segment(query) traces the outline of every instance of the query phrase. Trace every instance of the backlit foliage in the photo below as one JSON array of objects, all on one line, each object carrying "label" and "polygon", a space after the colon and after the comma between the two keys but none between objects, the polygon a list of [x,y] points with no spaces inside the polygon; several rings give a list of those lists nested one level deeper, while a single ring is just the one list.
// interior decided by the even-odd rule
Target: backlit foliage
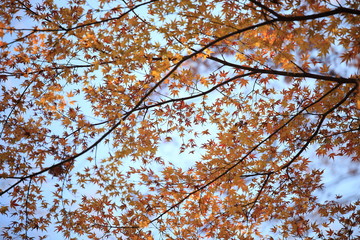
[{"label": "backlit foliage", "polygon": [[1,239],[8,239],[190,239],[357,239],[359,235],[360,198],[358,194],[348,198],[320,199],[324,169],[316,166],[330,167],[332,162],[352,163],[349,176],[356,175],[359,161],[360,92],[359,81],[360,55],[360,8],[358,0],[263,0],[144,0],[68,0],[2,0],[0,10],[0,80],[1,84],[0,205]]}]

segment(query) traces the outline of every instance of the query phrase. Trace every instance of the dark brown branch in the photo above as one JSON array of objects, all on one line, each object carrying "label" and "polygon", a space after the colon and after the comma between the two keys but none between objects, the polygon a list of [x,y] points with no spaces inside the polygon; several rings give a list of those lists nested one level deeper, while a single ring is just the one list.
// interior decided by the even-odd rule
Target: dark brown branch
[{"label": "dark brown branch", "polygon": [[266,177],[259,191],[258,192],[256,197],[255,200],[250,203],[251,204],[253,205],[251,207],[249,211],[250,213],[252,210],[255,206],[255,205],[258,201],[262,193],[265,188],[265,187],[269,180],[271,175],[273,174],[271,173],[267,174],[266,173]]},{"label": "dark brown branch", "polygon": [[343,135],[347,133],[353,132],[360,131],[360,126],[359,128],[351,129],[345,131],[337,132],[327,135],[315,138],[318,139],[331,138],[331,137],[339,135]]},{"label": "dark brown branch", "polygon": [[254,0],[250,0],[250,2],[251,2],[258,6],[262,9],[268,12],[269,12],[275,16],[279,18],[282,17],[282,16],[275,11],[264,5],[260,2]]},{"label": "dark brown branch", "polygon": [[34,34],[36,32],[34,29],[33,31],[24,36],[18,38],[13,40],[14,41],[12,41],[8,43],[3,44],[0,48],[3,48],[7,47],[7,46],[12,44],[23,40]]},{"label": "dark brown branch", "polygon": [[3,124],[0,134],[0,138],[1,138],[6,127],[7,127],[8,121],[10,117],[19,103],[20,103],[22,99],[25,95],[25,94],[31,85],[31,83],[27,85],[16,102],[12,107]]},{"label": "dark brown branch", "polygon": [[96,25],[108,22],[113,20],[117,20],[120,19],[129,13],[140,7],[148,4],[151,3],[159,1],[160,0],[151,0],[137,5],[127,10],[127,11],[116,17],[111,18],[97,21],[84,24],[80,24],[74,27],[67,29],[65,30],[67,31],[71,31],[80,28],[93,25]]},{"label": "dark brown branch", "polygon": [[91,225],[94,226],[104,227],[118,229],[137,229],[141,227],[137,226],[118,226],[110,225],[98,224],[95,223]]},{"label": "dark brown branch", "polygon": [[32,180],[31,177],[28,185],[28,189],[26,194],[25,209],[25,222],[26,226],[25,233],[26,238],[28,238],[28,232],[29,226],[28,228],[29,218],[28,220],[29,216],[28,209],[29,202],[29,198],[31,185]]},{"label": "dark brown branch", "polygon": [[168,100],[156,103],[151,105],[147,105],[137,108],[136,111],[142,110],[149,109],[166,104],[174,102],[190,100],[198,97],[206,95],[212,92],[218,88],[231,82],[237,79],[252,75],[257,74],[256,72],[249,72],[249,73],[238,75],[228,79],[216,85],[209,89],[198,94],[192,95],[190,96],[173,99]]},{"label": "dark brown branch", "polygon": [[[34,15],[41,18],[41,16],[36,12],[34,11],[24,3],[22,1],[18,0],[16,1],[21,5],[29,12],[33,15]],[[42,18],[44,20],[50,23],[57,25],[59,28],[60,29],[64,31],[65,30],[67,29],[63,27],[59,24],[58,24],[51,20],[47,18]]]},{"label": "dark brown branch", "polygon": [[344,13],[358,15],[360,15],[360,10],[347,8],[342,7],[338,7],[338,8],[328,11],[320,13],[312,14],[313,15],[294,16],[281,16],[277,18],[277,21],[283,21],[287,22],[292,21],[301,21],[314,20],[314,19],[327,17],[333,15]]},{"label": "dark brown branch", "polygon": [[330,81],[340,83],[355,83],[355,84],[360,80],[353,78],[334,77],[332,76],[315,74],[306,72],[289,72],[270,69],[264,69],[245,66],[233,63],[218,58],[213,56],[209,56],[206,58],[215,61],[224,65],[239,69],[246,70],[258,73],[262,73],[276,75],[291,77],[305,78],[309,78],[321,80]]}]

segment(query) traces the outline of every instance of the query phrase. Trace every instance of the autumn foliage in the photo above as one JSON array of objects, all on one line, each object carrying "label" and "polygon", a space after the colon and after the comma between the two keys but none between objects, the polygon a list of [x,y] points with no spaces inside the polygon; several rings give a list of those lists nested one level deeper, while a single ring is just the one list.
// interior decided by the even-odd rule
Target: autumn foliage
[{"label": "autumn foliage", "polygon": [[68,0],[2,0],[0,10],[0,122],[0,223],[2,239],[324,239],[358,239],[360,235],[360,196],[358,188],[351,196],[324,196],[324,172],[336,163],[348,171],[348,178],[357,177],[360,158],[359,132],[360,128],[360,2],[356,0],[263,0],[150,0],[146,1],[128,0]]}]

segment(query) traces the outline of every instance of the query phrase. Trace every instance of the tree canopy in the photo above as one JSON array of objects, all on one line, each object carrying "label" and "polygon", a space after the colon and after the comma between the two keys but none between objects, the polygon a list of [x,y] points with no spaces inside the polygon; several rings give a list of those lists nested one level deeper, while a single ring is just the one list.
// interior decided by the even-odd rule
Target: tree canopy
[{"label": "tree canopy", "polygon": [[43,239],[55,236],[68,239],[353,239],[359,238],[360,194],[323,198],[320,193],[324,187],[324,170],[331,167],[331,163],[341,163],[341,168],[348,169],[348,177],[358,176],[360,153],[359,139],[360,121],[360,8],[358,0],[243,0],[100,0],[96,1],[76,0],[63,1],[45,0],[2,0],[0,11],[0,69],[1,93],[0,196],[0,222],[2,239]]}]

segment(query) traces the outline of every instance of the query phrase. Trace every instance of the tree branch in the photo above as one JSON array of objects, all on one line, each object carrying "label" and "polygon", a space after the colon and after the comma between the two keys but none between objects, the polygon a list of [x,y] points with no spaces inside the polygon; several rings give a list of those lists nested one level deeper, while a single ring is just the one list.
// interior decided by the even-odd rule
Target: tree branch
[{"label": "tree branch", "polygon": [[290,77],[309,78],[322,80],[335,82],[340,83],[353,83],[358,84],[356,83],[360,80],[353,78],[334,77],[332,76],[322,75],[305,72],[289,72],[270,69],[264,69],[245,66],[233,63],[223,60],[213,56],[209,56],[206,58],[217,62],[227,66],[233,67],[239,69],[246,70],[258,73],[261,73],[277,75]]},{"label": "tree branch", "polygon": [[263,3],[254,0],[250,0],[250,2],[251,2],[258,6],[262,9],[268,12],[269,12],[278,18],[283,17],[275,11],[262,4]]}]

